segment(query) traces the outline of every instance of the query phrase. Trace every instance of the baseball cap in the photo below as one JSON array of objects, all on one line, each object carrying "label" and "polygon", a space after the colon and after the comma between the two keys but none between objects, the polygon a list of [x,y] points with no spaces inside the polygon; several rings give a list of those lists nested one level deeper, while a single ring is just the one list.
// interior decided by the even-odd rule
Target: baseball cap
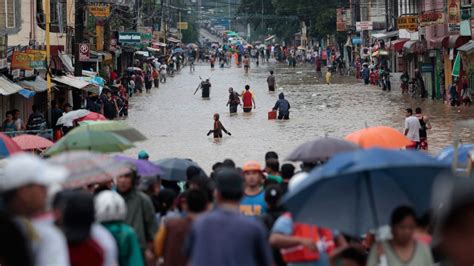
[{"label": "baseball cap", "polygon": [[21,153],[10,157],[7,161],[3,169],[0,173],[0,191],[8,191],[30,184],[37,184],[46,186],[63,181],[67,178],[69,172],[66,168],[59,166],[54,166],[39,157],[26,153]]},{"label": "baseball cap", "polygon": [[244,171],[242,172],[253,171],[263,171],[261,166],[258,162],[254,161],[248,161],[248,162],[244,164],[242,170]]}]

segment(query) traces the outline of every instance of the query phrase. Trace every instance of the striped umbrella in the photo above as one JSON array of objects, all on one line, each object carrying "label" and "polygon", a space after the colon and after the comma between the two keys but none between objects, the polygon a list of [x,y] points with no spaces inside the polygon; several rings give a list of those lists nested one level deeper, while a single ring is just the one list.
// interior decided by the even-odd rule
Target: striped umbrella
[{"label": "striped umbrella", "polygon": [[53,157],[48,160],[50,163],[66,167],[70,172],[70,173],[67,179],[63,184],[63,188],[78,188],[93,184],[101,183],[109,181],[116,177],[129,173],[133,167],[130,163],[117,161],[113,159],[113,157],[103,154],[85,151],[73,151],[69,152],[65,152]]},{"label": "striped umbrella", "polygon": [[18,144],[9,137],[6,135],[2,133],[0,133],[0,159],[2,159],[11,155],[15,153],[20,152],[22,151]]}]

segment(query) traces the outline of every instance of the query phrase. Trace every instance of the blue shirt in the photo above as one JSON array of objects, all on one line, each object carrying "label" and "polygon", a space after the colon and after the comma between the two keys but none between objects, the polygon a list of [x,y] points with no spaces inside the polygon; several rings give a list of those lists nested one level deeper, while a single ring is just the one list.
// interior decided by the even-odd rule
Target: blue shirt
[{"label": "blue shirt", "polygon": [[240,205],[240,212],[246,216],[259,216],[267,212],[267,205],[264,198],[265,191],[262,188],[261,192],[255,195],[245,195],[243,199],[241,200]]},{"label": "blue shirt", "polygon": [[195,266],[218,266],[222,265],[231,266],[266,266],[272,264],[272,255],[264,227],[256,220],[247,218],[235,210],[221,208],[218,208],[197,218],[193,223],[187,244],[187,254],[190,259],[190,265]]},{"label": "blue shirt", "polygon": [[[292,235],[294,226],[293,219],[290,217],[283,215],[276,220],[276,221],[272,229],[272,233],[277,233],[285,235]],[[288,263],[287,266],[328,266],[330,265],[329,261],[329,257],[328,255],[324,250],[320,250],[320,259],[316,261],[312,262],[294,263]]]}]

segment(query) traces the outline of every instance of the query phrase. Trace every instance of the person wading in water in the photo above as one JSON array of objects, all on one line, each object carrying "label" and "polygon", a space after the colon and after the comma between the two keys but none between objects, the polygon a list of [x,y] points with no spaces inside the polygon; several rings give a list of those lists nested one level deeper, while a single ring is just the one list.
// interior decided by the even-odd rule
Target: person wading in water
[{"label": "person wading in water", "polygon": [[214,134],[214,138],[222,138],[223,136],[222,131],[224,131],[227,135],[231,136],[231,133],[225,129],[225,128],[222,124],[219,119],[220,115],[216,113],[215,115],[214,113],[214,125],[213,130],[210,130],[207,134],[208,137],[212,132]]}]

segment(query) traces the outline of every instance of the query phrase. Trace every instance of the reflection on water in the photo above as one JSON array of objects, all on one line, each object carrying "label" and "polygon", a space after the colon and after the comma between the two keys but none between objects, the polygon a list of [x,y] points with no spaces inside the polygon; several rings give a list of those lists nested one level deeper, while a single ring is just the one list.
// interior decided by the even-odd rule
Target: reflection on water
[{"label": "reflection on water", "polygon": [[[413,99],[408,96],[402,96],[396,87],[391,93],[384,92],[377,87],[365,86],[347,78],[342,79],[334,74],[332,85],[325,85],[322,78],[318,78],[311,68],[290,69],[283,65],[269,64],[258,67],[252,66],[248,75],[244,75],[244,69],[236,67],[212,70],[206,65],[197,66],[195,73],[189,73],[186,69],[180,74],[170,79],[158,89],[154,89],[152,94],[135,97],[131,100],[129,123],[143,132],[150,139],[145,142],[137,143],[137,147],[128,153],[133,154],[144,148],[149,152],[153,160],[170,157],[192,158],[208,171],[215,162],[231,157],[239,165],[250,159],[262,161],[266,151],[275,150],[284,158],[295,147],[305,141],[324,136],[342,137],[356,130],[369,126],[386,125],[403,131],[405,109],[420,107],[431,120],[433,128],[429,133],[430,152],[435,153],[443,147],[452,143],[452,130],[455,121],[472,118],[474,113],[474,107],[460,110],[444,104],[438,101]],[[243,113],[240,107],[238,115],[230,115],[226,106],[229,86],[241,94],[246,84],[250,85],[255,97],[257,108],[250,113]],[[267,113],[274,105],[280,92],[284,92],[292,107],[289,121],[267,120]],[[231,132],[232,136],[224,135],[223,139],[216,141],[205,135],[213,126],[213,113],[220,113],[223,125]],[[193,95],[196,87],[200,81],[199,76],[209,78],[212,84],[210,100],[202,100],[199,92]],[[278,92],[268,93],[266,79],[269,70],[275,70]],[[474,142],[474,136],[470,130],[463,130],[461,135],[464,142]]]}]

